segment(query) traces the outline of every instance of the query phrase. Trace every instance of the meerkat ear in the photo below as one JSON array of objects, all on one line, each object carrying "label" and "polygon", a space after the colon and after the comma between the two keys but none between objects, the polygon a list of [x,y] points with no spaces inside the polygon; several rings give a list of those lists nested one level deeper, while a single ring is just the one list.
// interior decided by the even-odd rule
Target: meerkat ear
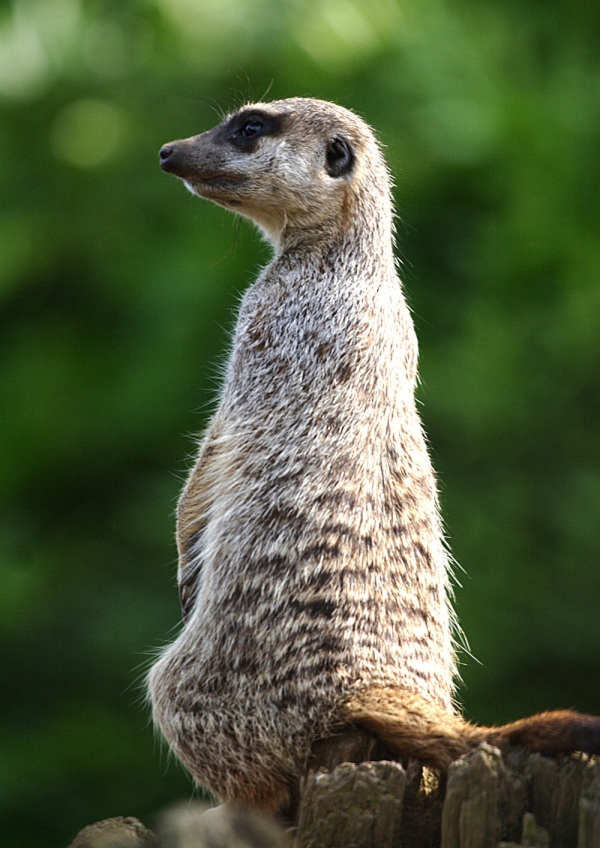
[{"label": "meerkat ear", "polygon": [[331,139],[327,142],[326,157],[326,170],[330,177],[339,177],[349,173],[352,168],[354,160],[353,153],[349,144],[344,138],[338,136]]}]

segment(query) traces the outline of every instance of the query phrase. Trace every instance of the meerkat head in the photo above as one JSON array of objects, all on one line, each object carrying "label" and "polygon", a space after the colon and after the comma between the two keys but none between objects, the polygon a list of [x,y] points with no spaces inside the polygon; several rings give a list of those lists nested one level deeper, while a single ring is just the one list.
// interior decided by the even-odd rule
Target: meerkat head
[{"label": "meerkat head", "polygon": [[323,236],[344,226],[362,190],[375,186],[378,193],[388,196],[389,187],[387,171],[377,144],[369,127],[352,112],[330,103],[311,99],[294,99],[247,105],[212,129],[199,135],[166,144],[160,151],[160,164],[164,170],[182,179],[190,191],[252,219],[277,247],[291,234],[296,238],[309,234]]}]

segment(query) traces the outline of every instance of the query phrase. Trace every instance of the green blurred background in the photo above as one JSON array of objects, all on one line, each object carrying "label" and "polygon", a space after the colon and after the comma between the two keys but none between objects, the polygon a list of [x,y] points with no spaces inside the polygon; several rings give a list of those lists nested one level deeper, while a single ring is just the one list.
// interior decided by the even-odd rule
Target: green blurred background
[{"label": "green blurred background", "polygon": [[449,542],[460,565],[457,609],[478,664],[464,653],[462,697],[468,715],[481,722],[500,722],[554,706],[600,713],[600,5],[576,0],[17,0],[0,2],[0,707],[0,842],[12,848],[61,848],[82,825],[115,814],[148,816],[164,804],[194,792],[191,783],[152,735],[140,680],[153,652],[172,636],[179,619],[174,577],[173,509],[197,434],[210,409],[240,293],[270,256],[251,225],[194,198],[157,167],[160,144],[207,129],[245,100],[311,94],[355,109],[378,130],[397,184],[399,252],[421,343],[422,408],[439,477]]}]

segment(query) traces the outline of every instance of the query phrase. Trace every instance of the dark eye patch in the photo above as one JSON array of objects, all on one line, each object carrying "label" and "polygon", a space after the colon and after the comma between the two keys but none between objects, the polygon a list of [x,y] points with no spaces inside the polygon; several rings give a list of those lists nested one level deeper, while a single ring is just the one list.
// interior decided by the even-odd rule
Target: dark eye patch
[{"label": "dark eye patch", "polygon": [[252,153],[261,137],[277,135],[282,131],[283,123],[283,116],[277,116],[250,110],[243,110],[232,117],[224,126],[226,140],[242,151]]}]

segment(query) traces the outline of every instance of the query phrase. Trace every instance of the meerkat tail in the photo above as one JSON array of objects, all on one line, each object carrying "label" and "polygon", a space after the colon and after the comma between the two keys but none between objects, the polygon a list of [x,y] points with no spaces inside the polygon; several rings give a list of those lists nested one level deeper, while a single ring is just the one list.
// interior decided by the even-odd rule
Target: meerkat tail
[{"label": "meerkat tail", "polygon": [[579,751],[591,754],[600,754],[600,718],[567,710],[559,710],[540,713],[497,728],[477,728],[481,731],[485,731],[485,740],[501,747],[502,743],[524,747],[532,751],[547,755],[567,754]]},{"label": "meerkat tail", "polygon": [[450,763],[476,746],[483,738],[476,738],[478,728],[472,727],[460,717],[430,702],[419,694],[397,687],[370,687],[355,694],[345,701],[343,708],[343,720],[362,727],[382,740],[401,757],[415,758],[434,769],[446,770]]},{"label": "meerkat tail", "polygon": [[600,755],[600,719],[595,717],[567,710],[541,713],[500,727],[483,727],[470,724],[462,718],[430,702],[420,695],[398,687],[372,687],[354,695],[345,702],[343,709],[344,720],[364,728],[382,740],[401,757],[418,759],[433,769],[445,771],[452,762],[484,741],[502,748],[511,745],[524,747],[532,751],[550,755],[580,751]]}]

